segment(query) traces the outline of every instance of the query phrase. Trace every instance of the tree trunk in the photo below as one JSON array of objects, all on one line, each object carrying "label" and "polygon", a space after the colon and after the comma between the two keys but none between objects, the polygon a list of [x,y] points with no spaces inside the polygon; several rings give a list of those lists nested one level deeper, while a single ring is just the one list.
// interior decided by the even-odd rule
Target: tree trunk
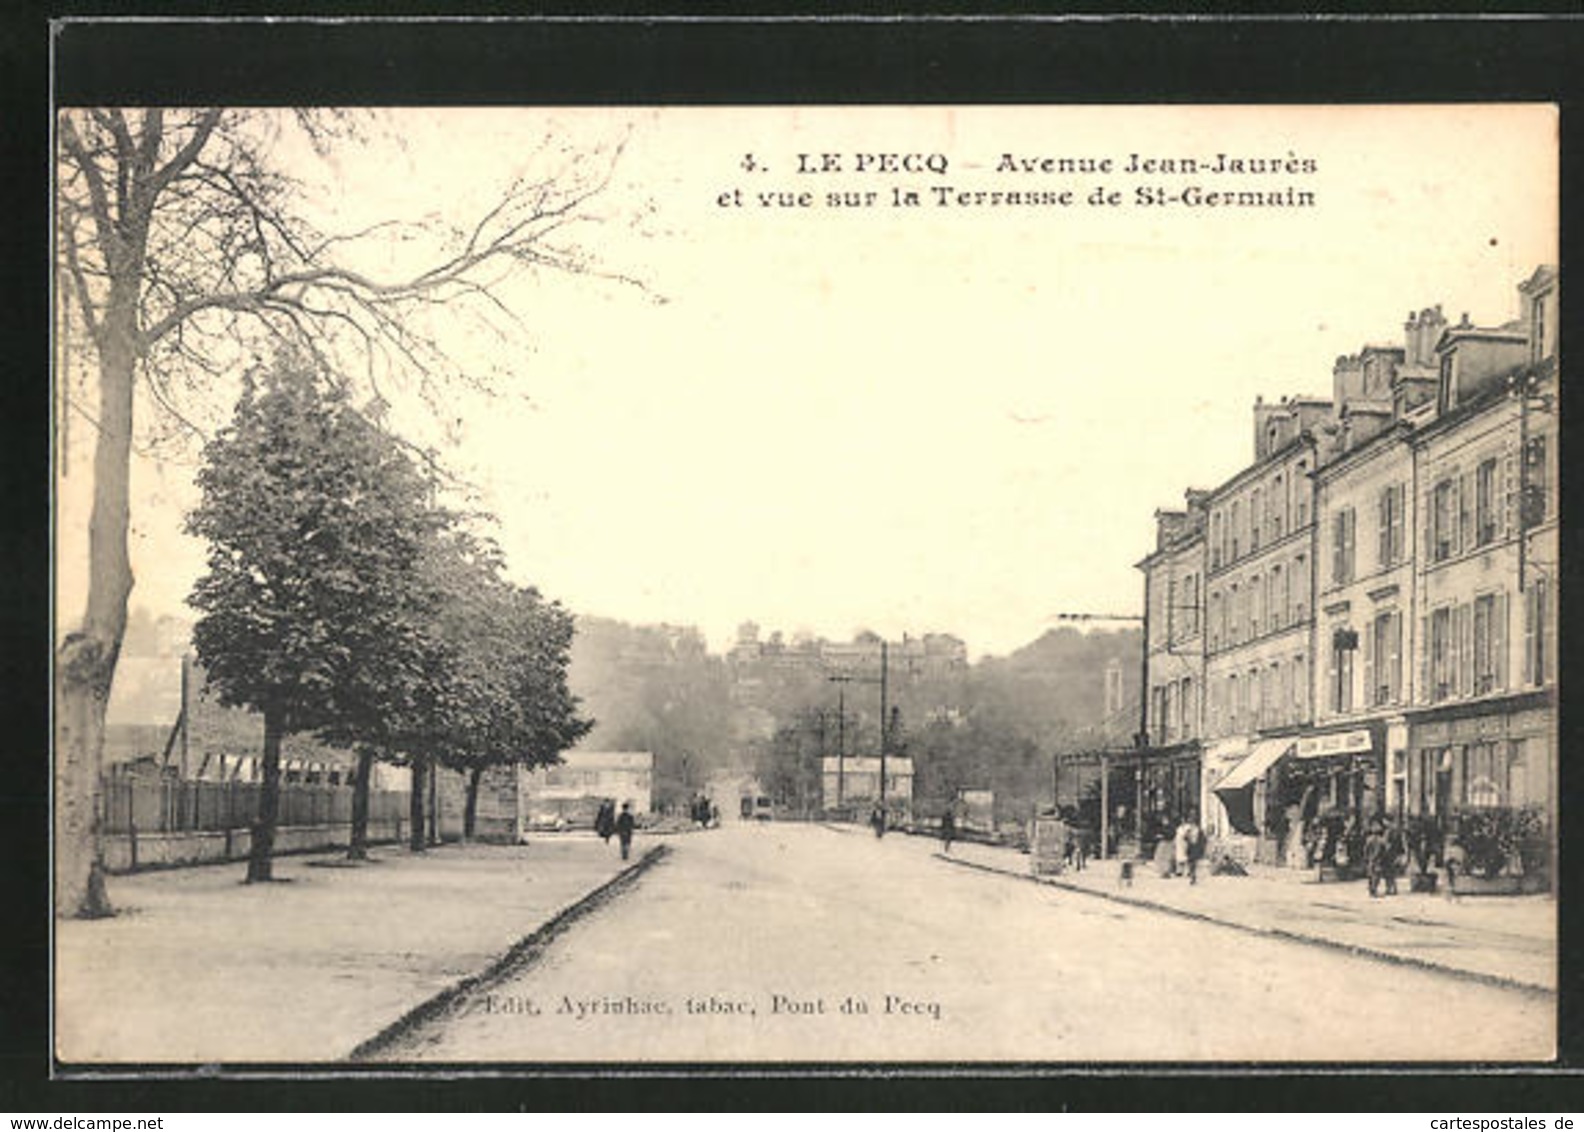
[{"label": "tree trunk", "polygon": [[482,765],[475,765],[470,771],[464,814],[464,824],[463,837],[466,842],[472,840],[475,834],[476,824],[477,801],[481,778],[483,771]]},{"label": "tree trunk", "polygon": [[272,881],[272,856],[279,814],[280,790],[280,753],[283,734],[283,712],[279,707],[271,706],[264,709],[264,732],[262,780],[258,814],[253,825],[247,879],[248,883]]},{"label": "tree trunk", "polygon": [[373,748],[359,747],[357,767],[355,772],[348,859],[358,861],[367,860],[368,829],[371,779],[374,756]]},{"label": "tree trunk", "polygon": [[101,642],[76,633],[63,642],[57,661],[56,682],[55,915],[94,918],[115,914],[106,892],[100,847],[97,803],[103,746],[105,710],[113,664],[104,655]]},{"label": "tree trunk", "polygon": [[128,550],[130,454],[136,350],[135,295],[113,285],[99,341],[99,420],[93,465],[93,500],[89,522],[88,595],[82,627],[63,641],[58,651],[56,672],[55,889],[57,916],[98,917],[114,913],[105,891],[96,801],[102,771],[105,711],[127,619],[127,605],[133,582]]},{"label": "tree trunk", "polygon": [[428,766],[428,845],[437,846],[442,845],[439,816],[439,763],[430,759]]},{"label": "tree trunk", "polygon": [[414,852],[423,852],[426,848],[426,795],[428,760],[419,756],[412,756],[410,771],[411,778],[409,802],[409,849]]}]

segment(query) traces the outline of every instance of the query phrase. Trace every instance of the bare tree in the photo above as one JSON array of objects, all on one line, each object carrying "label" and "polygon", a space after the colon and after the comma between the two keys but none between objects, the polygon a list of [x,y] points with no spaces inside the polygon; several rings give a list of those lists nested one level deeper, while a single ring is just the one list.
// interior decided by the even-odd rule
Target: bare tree
[{"label": "bare tree", "polygon": [[96,431],[88,538],[88,590],[82,622],[61,641],[56,658],[56,906],[58,915],[109,915],[94,816],[107,700],[122,640],[133,579],[128,549],[130,464],[137,405],[150,404],[183,426],[190,401],[243,370],[261,337],[291,342],[343,373],[354,358],[371,397],[384,397],[385,384],[400,382],[432,403],[457,381],[488,389],[491,375],[457,365],[447,350],[442,325],[458,315],[505,334],[520,317],[507,297],[509,279],[542,272],[592,274],[636,283],[603,269],[581,249],[574,226],[597,218],[592,204],[607,186],[621,150],[620,144],[583,152],[545,141],[531,173],[511,182],[472,225],[439,233],[438,249],[418,269],[399,270],[393,252],[415,229],[389,220],[351,233],[328,235],[303,218],[298,183],[282,166],[281,149],[297,143],[323,156],[362,141],[363,124],[345,112],[157,109],[67,109],[57,117],[57,298],[83,332],[97,389]]}]

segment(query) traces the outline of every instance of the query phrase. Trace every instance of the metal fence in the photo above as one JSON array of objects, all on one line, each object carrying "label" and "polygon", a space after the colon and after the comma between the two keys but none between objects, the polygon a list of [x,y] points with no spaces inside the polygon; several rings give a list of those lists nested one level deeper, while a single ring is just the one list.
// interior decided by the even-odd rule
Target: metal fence
[{"label": "metal fence", "polygon": [[[257,816],[262,784],[236,781],[223,782],[111,776],[101,780],[100,829],[107,834],[217,832],[248,829]],[[353,789],[344,785],[282,783],[278,826],[351,825]],[[402,820],[408,813],[407,791],[369,791],[369,817],[371,822]]]}]

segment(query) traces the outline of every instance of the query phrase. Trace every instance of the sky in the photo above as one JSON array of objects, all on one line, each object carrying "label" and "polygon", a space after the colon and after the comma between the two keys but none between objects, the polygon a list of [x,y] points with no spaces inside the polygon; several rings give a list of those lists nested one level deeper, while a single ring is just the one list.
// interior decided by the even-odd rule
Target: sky
[{"label": "sky", "polygon": [[[447,398],[448,465],[474,485],[515,575],[582,614],[697,626],[721,650],[742,622],[845,639],[862,627],[888,635],[953,632],[977,655],[1010,653],[1055,626],[1057,613],[1137,614],[1156,508],[1180,507],[1185,487],[1213,487],[1251,460],[1254,398],[1329,394],[1333,360],[1366,344],[1399,342],[1407,313],[1434,304],[1488,326],[1517,316],[1515,285],[1542,262],[1556,262],[1556,112],[1547,106],[1042,108],[1038,107],[386,110],[367,143],[324,162],[284,141],[280,158],[305,181],[304,208],[329,230],[353,230],[377,218],[461,221],[487,207],[505,178],[545,162],[540,139],[583,149],[625,141],[594,222],[571,233],[609,269],[639,283],[550,274],[501,288],[524,325],[505,339],[457,334],[454,353],[508,371],[507,396]],[[134,468],[132,604],[174,613],[202,567],[202,548],[180,533],[180,512],[192,504],[195,455],[165,452]],[[63,632],[78,617],[89,427],[74,414],[58,479],[58,612]],[[1314,193],[1313,207],[1262,208],[1140,203],[1139,190],[1176,195],[1187,189]],[[959,192],[1072,192],[1068,205],[957,203]],[[1270,172],[1208,173],[1218,154],[1279,166]],[[1043,159],[1112,160],[1106,172],[1044,172]],[[436,431],[428,411],[403,403],[397,415],[416,435]],[[1127,172],[1133,154],[1176,169]],[[1087,204],[1096,191],[1118,194],[1118,205]]]}]

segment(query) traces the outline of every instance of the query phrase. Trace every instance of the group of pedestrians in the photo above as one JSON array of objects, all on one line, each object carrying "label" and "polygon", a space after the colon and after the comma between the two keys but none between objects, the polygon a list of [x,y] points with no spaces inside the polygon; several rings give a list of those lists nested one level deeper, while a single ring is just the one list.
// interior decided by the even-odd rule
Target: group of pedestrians
[{"label": "group of pedestrians", "polygon": [[624,861],[629,858],[631,845],[636,823],[631,807],[631,802],[623,802],[619,814],[614,799],[605,799],[600,804],[595,819],[594,827],[597,834],[607,845],[613,833],[618,839],[621,857]]},{"label": "group of pedestrians", "polygon": [[1370,897],[1397,894],[1397,878],[1406,866],[1408,855],[1406,841],[1399,826],[1394,822],[1389,829],[1381,819],[1376,818],[1371,823],[1363,845],[1363,859],[1368,890]]},{"label": "group of pedestrians", "polygon": [[706,795],[698,794],[689,804],[689,815],[691,820],[702,829],[718,827],[720,823],[720,810]]}]

